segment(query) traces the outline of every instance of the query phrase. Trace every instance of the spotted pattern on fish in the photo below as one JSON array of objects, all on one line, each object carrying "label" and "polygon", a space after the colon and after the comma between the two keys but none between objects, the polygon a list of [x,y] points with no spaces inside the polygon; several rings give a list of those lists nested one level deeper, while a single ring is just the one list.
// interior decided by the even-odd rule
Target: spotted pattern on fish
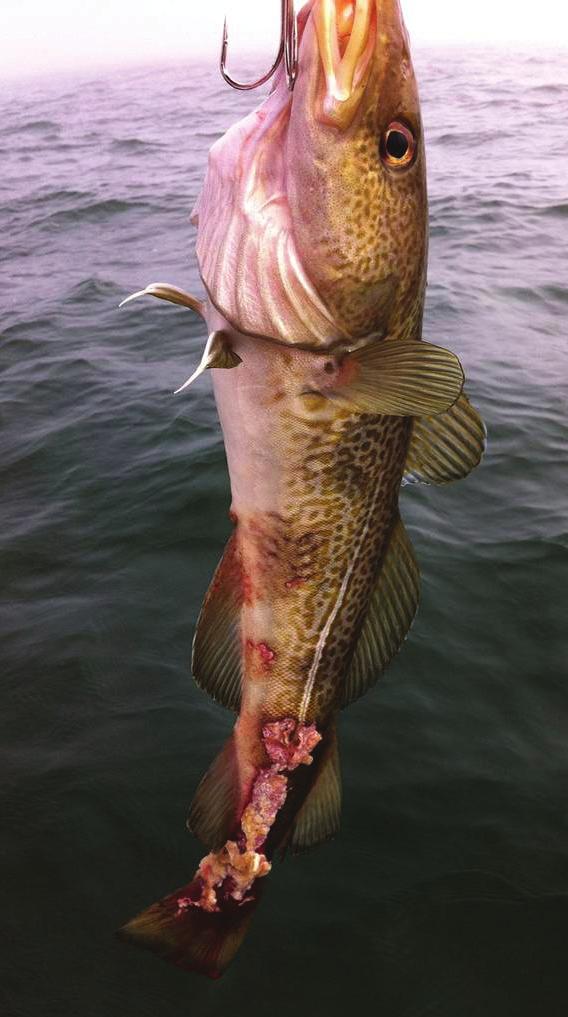
[{"label": "spotted pattern on fish", "polygon": [[[398,338],[412,338],[420,335],[426,274],[427,246],[427,204],[423,134],[417,90],[405,37],[401,35],[389,42],[383,60],[375,62],[364,98],[354,122],[345,133],[325,126],[309,115],[292,118],[288,141],[290,158],[295,170],[287,185],[294,234],[300,258],[310,266],[311,279],[337,325],[355,337],[382,331]],[[383,165],[379,155],[380,138],[393,120],[399,118],[410,125],[417,141],[416,159],[408,169],[394,173]],[[314,64],[298,83],[295,100],[299,109],[316,109],[321,88],[318,68]]]},{"label": "spotted pattern on fish", "polygon": [[250,681],[255,703],[261,700],[263,718],[292,715],[324,725],[336,705],[343,680],[398,510],[398,494],[410,432],[406,418],[381,417],[342,410],[315,395],[294,401],[292,409],[286,402],[279,424],[288,454],[279,464],[284,499],[279,512],[239,516],[238,539],[247,576],[252,576],[253,601],[243,608],[243,638],[255,646],[261,642],[271,649],[270,666],[256,654],[245,658],[245,687]]}]

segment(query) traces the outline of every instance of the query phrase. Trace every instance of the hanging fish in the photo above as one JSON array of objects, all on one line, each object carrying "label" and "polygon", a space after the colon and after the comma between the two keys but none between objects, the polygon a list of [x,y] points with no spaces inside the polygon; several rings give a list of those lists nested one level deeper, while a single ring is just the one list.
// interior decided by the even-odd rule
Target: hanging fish
[{"label": "hanging fish", "polygon": [[202,302],[162,283],[142,292],[189,307],[206,319],[209,337],[202,363],[189,381],[210,368],[229,464],[234,529],[204,602],[194,639],[193,672],[198,685],[238,716],[233,733],[197,789],[187,824],[207,850],[192,880],[127,923],[121,935],[185,968],[218,976],[232,959],[246,931],[277,849],[305,849],[335,835],[340,824],[341,788],[336,728],[338,712],[372,687],[404,642],[419,604],[419,569],[399,512],[399,490],[404,479],[439,485],[465,476],[481,461],[485,428],[463,392],[464,375],[457,356],[422,338],[428,231],[424,141],[417,88],[398,0],[311,0],[295,20],[285,1],[283,39],[272,92],[259,109],[231,128],[211,149],[204,187],[195,214],[199,268],[208,297]]}]

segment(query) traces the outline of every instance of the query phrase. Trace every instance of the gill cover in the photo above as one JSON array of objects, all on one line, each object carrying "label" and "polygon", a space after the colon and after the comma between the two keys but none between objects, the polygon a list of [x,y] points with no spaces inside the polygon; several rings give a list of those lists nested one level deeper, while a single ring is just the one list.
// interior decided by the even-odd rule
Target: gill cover
[{"label": "gill cover", "polygon": [[[312,0],[299,15],[299,71],[292,96],[281,70],[272,93],[259,109],[231,128],[211,149],[206,179],[193,218],[198,227],[197,252],[202,277],[213,304],[236,330],[312,349],[325,348],[375,332],[408,338],[419,337],[426,257],[426,197],[418,97],[398,0]],[[381,161],[381,140],[391,121],[402,116],[416,139],[416,156],[406,172],[394,172]]]}]

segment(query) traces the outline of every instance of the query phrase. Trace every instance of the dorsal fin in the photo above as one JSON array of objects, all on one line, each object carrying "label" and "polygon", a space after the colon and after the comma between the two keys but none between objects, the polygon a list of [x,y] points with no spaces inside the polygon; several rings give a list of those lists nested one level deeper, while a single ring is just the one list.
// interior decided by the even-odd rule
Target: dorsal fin
[{"label": "dorsal fin", "polygon": [[196,683],[216,701],[228,709],[238,712],[240,706],[242,675],[240,616],[242,601],[242,578],[236,538],[234,533],[228,543],[206,595],[198,621],[193,643],[192,670]]},{"label": "dorsal fin", "polygon": [[394,528],[370,601],[368,610],[350,668],[346,678],[340,705],[344,707],[365,694],[375,683],[400,648],[410,628],[418,606],[420,587],[419,570],[410,541],[400,517]]},{"label": "dorsal fin", "polygon": [[341,780],[336,722],[332,722],[324,737],[324,746],[325,754],[320,764],[319,772],[314,783],[295,820],[290,842],[292,850],[298,852],[308,849],[334,836],[339,830],[341,810]]},{"label": "dorsal fin", "polygon": [[465,477],[481,462],[486,446],[486,429],[481,418],[463,392],[454,405],[444,413],[431,417],[418,417],[414,419],[403,481],[407,483],[443,484]]}]

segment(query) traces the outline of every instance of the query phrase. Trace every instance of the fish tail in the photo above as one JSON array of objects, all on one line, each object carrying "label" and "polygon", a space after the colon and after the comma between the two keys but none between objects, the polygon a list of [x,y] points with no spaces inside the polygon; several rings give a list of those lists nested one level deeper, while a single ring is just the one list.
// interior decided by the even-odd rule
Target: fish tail
[{"label": "fish tail", "polygon": [[120,939],[151,951],[181,968],[218,978],[231,961],[243,940],[260,896],[260,884],[255,880],[243,883],[247,891],[234,896],[235,885],[229,874],[234,871],[230,864],[242,857],[237,840],[229,840],[230,834],[237,834],[240,795],[234,736],[230,736],[197,788],[187,825],[212,852],[204,858],[191,882],[153,904],[128,922],[117,932]]},{"label": "fish tail", "polygon": [[193,882],[158,901],[132,919],[116,933],[121,940],[151,951],[167,961],[185,970],[201,973],[213,979],[219,978],[232,960],[243,940],[257,905],[261,890],[261,884],[252,887],[246,902],[240,904],[230,899],[216,911],[210,912],[189,904],[190,896],[194,891]]},{"label": "fish tail", "polygon": [[[121,939],[150,950],[179,967],[217,978],[223,973],[241,945],[261,895],[264,878],[273,868],[269,859],[276,849],[290,845],[293,850],[303,850],[333,835],[338,827],[341,795],[335,723],[330,725],[323,739],[313,724],[304,724],[290,717],[263,725],[262,732],[267,764],[258,768],[248,792],[240,783],[234,735],[228,740],[198,787],[187,825],[211,850],[202,860],[192,881],[154,904],[126,924],[118,933]],[[314,761],[311,753],[319,742],[323,742]]]}]

